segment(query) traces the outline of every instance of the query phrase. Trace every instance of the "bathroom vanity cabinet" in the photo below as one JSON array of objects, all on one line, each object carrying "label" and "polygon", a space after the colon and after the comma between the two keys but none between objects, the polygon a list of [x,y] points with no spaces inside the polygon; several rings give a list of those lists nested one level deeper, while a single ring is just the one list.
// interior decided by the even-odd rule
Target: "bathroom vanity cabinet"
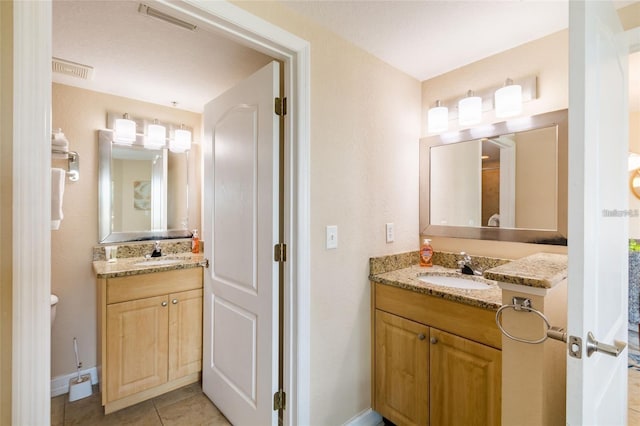
[{"label": "bathroom vanity cabinet", "polygon": [[379,283],[372,283],[372,369],[373,387],[372,394],[373,408],[384,417],[399,425],[500,425],[501,415],[501,337],[494,320],[494,311],[464,304]]},{"label": "bathroom vanity cabinet", "polygon": [[202,267],[188,268],[119,277],[98,279],[99,318],[102,403],[106,414],[199,380],[202,362],[202,312],[203,290]]}]

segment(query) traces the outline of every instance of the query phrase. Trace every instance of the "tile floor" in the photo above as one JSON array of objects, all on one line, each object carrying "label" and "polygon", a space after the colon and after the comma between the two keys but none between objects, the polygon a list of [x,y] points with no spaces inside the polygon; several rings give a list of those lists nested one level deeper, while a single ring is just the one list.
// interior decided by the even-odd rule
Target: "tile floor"
[{"label": "tile floor", "polygon": [[231,426],[229,422],[202,392],[200,382],[190,385],[105,416],[103,408],[100,403],[101,397],[99,390],[95,385],[92,396],[72,402],[68,402],[68,393],[52,398],[51,405],[51,426],[81,425],[142,425],[146,426],[159,425],[164,426],[181,425]]},{"label": "tile floor", "polygon": [[[105,416],[100,402],[101,396],[96,385],[92,396],[73,402],[68,402],[68,393],[52,398],[51,405],[51,426],[86,425],[143,425],[147,426],[158,425],[164,426],[181,425],[231,426],[229,422],[202,392],[200,382],[190,385]],[[633,368],[629,368],[628,383],[628,425],[640,426],[640,370]],[[629,345],[638,348],[638,334],[630,332],[629,339]]]}]

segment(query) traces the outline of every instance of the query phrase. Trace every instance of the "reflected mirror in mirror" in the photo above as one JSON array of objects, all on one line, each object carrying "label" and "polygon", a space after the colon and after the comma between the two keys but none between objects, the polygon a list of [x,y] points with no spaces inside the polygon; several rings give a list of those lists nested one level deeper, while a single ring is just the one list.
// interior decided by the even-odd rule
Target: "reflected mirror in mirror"
[{"label": "reflected mirror in mirror", "polygon": [[428,235],[566,245],[566,197],[567,151],[566,110],[533,117],[525,121],[499,123],[483,129],[472,129],[457,133],[421,139],[420,180],[421,233]]},{"label": "reflected mirror in mirror", "polygon": [[188,226],[188,186],[187,153],[173,153],[166,149],[147,149],[138,145],[126,146],[112,143],[112,131],[99,131],[99,204],[99,239],[100,243],[187,237],[191,235]]}]

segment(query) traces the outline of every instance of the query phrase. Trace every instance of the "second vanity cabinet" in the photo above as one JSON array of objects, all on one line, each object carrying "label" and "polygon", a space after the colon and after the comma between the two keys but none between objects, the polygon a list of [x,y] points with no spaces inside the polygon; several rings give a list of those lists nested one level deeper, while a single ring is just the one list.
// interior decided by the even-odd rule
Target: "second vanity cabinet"
[{"label": "second vanity cabinet", "polygon": [[436,297],[386,285],[374,283],[372,291],[373,360],[372,367],[373,386],[372,397],[374,409],[386,418],[399,425],[499,425],[501,416],[501,337],[493,319],[493,311],[446,300]]},{"label": "second vanity cabinet", "polygon": [[106,414],[198,380],[202,363],[202,267],[189,268],[112,278],[99,278],[100,337],[102,401]]}]

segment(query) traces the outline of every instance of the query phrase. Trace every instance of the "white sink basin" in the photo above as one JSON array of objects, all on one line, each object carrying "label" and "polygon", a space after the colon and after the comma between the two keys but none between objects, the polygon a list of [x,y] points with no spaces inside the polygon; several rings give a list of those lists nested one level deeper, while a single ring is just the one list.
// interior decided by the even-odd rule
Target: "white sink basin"
[{"label": "white sink basin", "polygon": [[472,290],[482,290],[489,289],[491,286],[485,283],[468,278],[461,277],[428,275],[418,276],[420,281],[430,284],[435,285],[452,288]]},{"label": "white sink basin", "polygon": [[155,266],[170,265],[180,263],[183,261],[180,259],[161,259],[157,260],[153,259],[149,259],[133,264],[135,266]]}]

